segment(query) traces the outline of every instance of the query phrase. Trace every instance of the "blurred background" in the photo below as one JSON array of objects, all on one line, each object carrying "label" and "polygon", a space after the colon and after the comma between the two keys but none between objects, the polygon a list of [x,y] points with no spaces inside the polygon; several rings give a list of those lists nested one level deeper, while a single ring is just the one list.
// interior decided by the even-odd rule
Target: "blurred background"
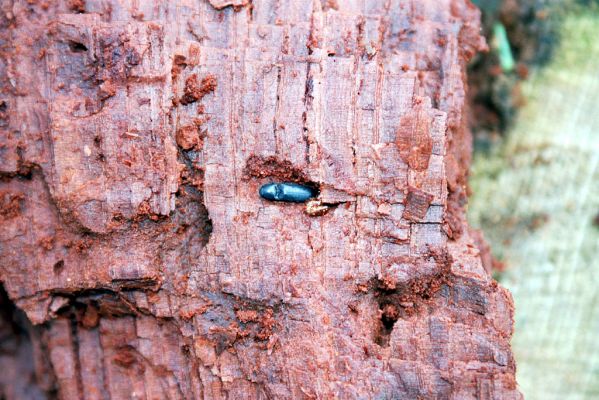
[{"label": "blurred background", "polygon": [[471,225],[483,231],[495,257],[495,277],[512,292],[516,304],[515,331],[512,342],[518,370],[517,376],[521,391],[527,399],[599,399],[599,1],[565,0],[475,0],[483,11],[484,31],[491,48],[489,53],[477,57],[470,66],[471,108],[475,150],[470,182],[472,191],[468,212]]}]

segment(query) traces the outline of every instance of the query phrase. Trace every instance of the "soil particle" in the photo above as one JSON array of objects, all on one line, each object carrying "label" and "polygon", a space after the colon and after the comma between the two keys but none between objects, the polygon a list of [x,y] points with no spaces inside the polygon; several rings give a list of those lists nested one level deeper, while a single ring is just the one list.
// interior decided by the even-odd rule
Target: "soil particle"
[{"label": "soil particle", "polygon": [[268,340],[271,336],[273,332],[274,327],[276,326],[276,322],[273,316],[273,309],[268,309],[262,314],[260,322],[261,329],[256,336],[256,340]]},{"label": "soil particle", "polygon": [[235,312],[237,317],[242,323],[255,322],[259,320],[259,315],[257,311],[253,310],[239,310]]},{"label": "soil particle", "polygon": [[178,54],[176,55],[175,55],[173,59],[173,63],[171,71],[171,75],[173,82],[177,79],[182,70],[186,68],[187,64],[186,57],[182,55]]},{"label": "soil particle", "polygon": [[190,104],[196,102],[200,100],[207,94],[211,93],[216,89],[217,85],[217,81],[215,75],[208,75],[201,80],[201,82],[198,82],[198,78],[195,73],[187,78],[185,83],[184,94],[180,101],[181,104],[185,105]]},{"label": "soil particle", "polygon": [[197,145],[199,141],[199,137],[197,127],[193,125],[187,125],[178,129],[176,133],[176,141],[178,146],[185,150],[189,150],[193,148]]},{"label": "soil particle", "polygon": [[85,0],[69,0],[69,9],[77,13],[84,13],[85,11]]},{"label": "soil particle", "polygon": [[178,129],[175,138],[178,145],[180,147],[184,150],[199,149],[203,146],[203,140],[207,133],[206,130],[202,130],[202,126],[208,121],[209,117],[203,117],[194,119],[193,124],[183,126]]},{"label": "soil particle", "polygon": [[[242,337],[246,337],[254,333],[253,337],[258,341],[264,341],[269,339],[273,333],[277,323],[274,317],[274,312],[272,308],[264,308],[254,309],[252,305],[245,304],[240,306],[240,308],[235,307],[235,316],[240,323],[245,324],[246,331],[238,330],[237,336]],[[243,332],[243,335],[239,335],[239,332]],[[235,326],[238,326],[235,321]]]},{"label": "soil particle", "polygon": [[256,156],[250,156],[246,164],[245,173],[246,179],[253,178],[263,178],[268,177],[278,179],[282,181],[287,181],[299,183],[304,183],[308,181],[308,179],[302,171],[297,168],[288,160],[281,160],[273,156],[264,158]]},{"label": "soil particle", "polygon": [[54,246],[54,237],[50,236],[46,236],[48,237],[44,237],[39,240],[38,245],[42,248],[47,251],[52,250]]},{"label": "soil particle", "polygon": [[10,219],[15,217],[19,215],[21,207],[21,202],[24,198],[24,195],[20,193],[17,194],[4,191],[0,193],[0,215],[6,219]]},{"label": "soil particle", "polygon": [[384,313],[389,304],[395,305],[399,313],[399,317],[411,315],[417,305],[429,301],[445,285],[450,285],[450,268],[452,261],[451,257],[445,253],[439,254],[431,253],[431,255],[439,266],[439,272],[429,275],[416,277],[406,282],[399,283],[389,278],[383,277],[374,283],[374,289],[381,309]]}]

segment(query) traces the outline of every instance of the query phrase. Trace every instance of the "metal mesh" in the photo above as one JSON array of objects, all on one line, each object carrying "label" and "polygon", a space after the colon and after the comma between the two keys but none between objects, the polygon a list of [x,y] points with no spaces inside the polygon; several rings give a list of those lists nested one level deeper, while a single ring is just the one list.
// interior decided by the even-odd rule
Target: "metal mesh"
[{"label": "metal mesh", "polygon": [[531,75],[522,88],[526,103],[521,110],[514,128],[500,149],[492,154],[478,155],[475,159],[471,182],[474,194],[470,203],[469,216],[473,225],[483,229],[496,255],[506,263],[508,269],[497,278],[512,291],[516,306],[516,330],[512,341],[518,368],[517,375],[521,390],[527,399],[599,399],[599,227],[592,221],[599,212],[599,73],[599,11],[567,13],[561,27],[562,38],[552,63]]}]

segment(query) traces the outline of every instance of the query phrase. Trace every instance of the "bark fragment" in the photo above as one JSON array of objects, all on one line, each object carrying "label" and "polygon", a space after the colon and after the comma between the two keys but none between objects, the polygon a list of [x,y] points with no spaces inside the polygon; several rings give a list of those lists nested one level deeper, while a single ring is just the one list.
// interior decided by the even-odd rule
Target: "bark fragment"
[{"label": "bark fragment", "polygon": [[424,99],[416,99],[412,112],[402,117],[399,124],[399,128],[397,132],[397,143],[401,157],[411,168],[417,171],[427,170],[428,166],[433,144],[430,134],[432,126],[433,118],[429,113],[431,109],[426,106]]}]

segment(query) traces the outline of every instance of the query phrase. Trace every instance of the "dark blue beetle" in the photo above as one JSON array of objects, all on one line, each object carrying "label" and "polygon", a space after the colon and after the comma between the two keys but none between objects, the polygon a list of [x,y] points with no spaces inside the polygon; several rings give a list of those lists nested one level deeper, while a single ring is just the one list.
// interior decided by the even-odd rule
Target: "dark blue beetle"
[{"label": "dark blue beetle", "polygon": [[259,191],[260,196],[267,200],[302,203],[316,196],[317,194],[315,190],[307,186],[289,182],[285,182],[281,183],[269,183],[262,186]]}]

